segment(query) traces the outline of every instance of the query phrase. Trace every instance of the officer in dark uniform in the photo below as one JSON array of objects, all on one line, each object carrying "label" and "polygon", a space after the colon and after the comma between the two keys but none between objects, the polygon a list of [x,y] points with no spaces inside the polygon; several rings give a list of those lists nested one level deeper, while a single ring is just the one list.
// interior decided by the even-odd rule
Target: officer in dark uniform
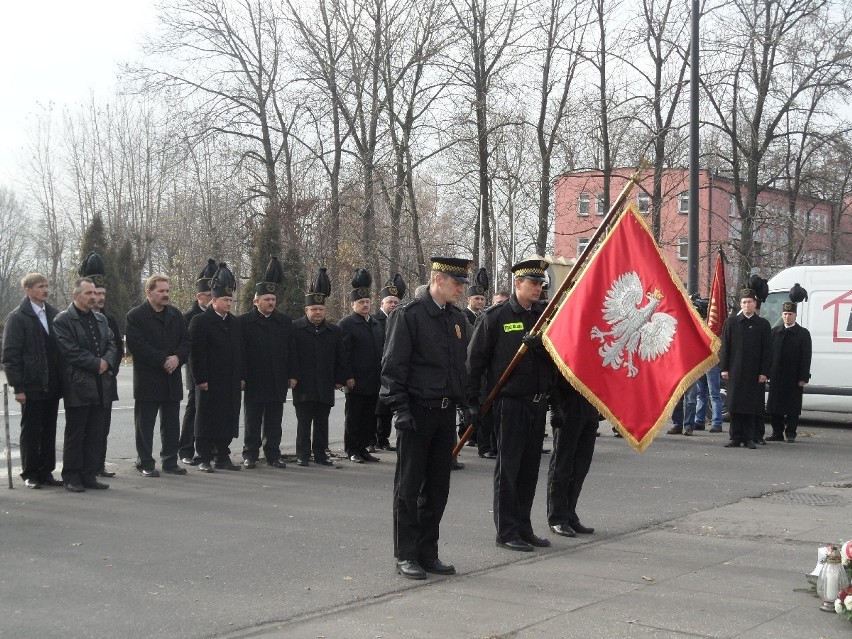
[{"label": "officer in dark uniform", "polygon": [[470,344],[468,362],[468,396],[472,405],[480,400],[483,374],[487,375],[487,389],[493,389],[516,352],[526,340],[529,350],[516,367],[502,388],[493,408],[498,436],[498,450],[494,478],[494,518],[497,531],[496,544],[503,548],[520,551],[532,551],[534,547],[548,547],[550,542],[534,534],[530,518],[537,482],[547,415],[548,397],[555,381],[555,367],[540,342],[540,332],[533,338],[526,337],[546,307],[540,299],[548,262],[538,259],[521,261],[513,266],[514,292],[506,303],[488,309],[476,324]]},{"label": "officer in dark uniform", "polygon": [[282,285],[283,272],[277,257],[271,257],[263,280],[256,284],[252,310],[240,316],[246,362],[246,381],[244,397],[244,433],[243,466],[250,469],[255,468],[261,445],[268,465],[278,468],[285,468],[286,464],[281,458],[280,446],[282,437],[283,408],[289,388],[295,384],[294,361],[294,333],[291,318],[276,309],[277,296]]},{"label": "officer in dark uniform", "polygon": [[233,464],[230,458],[230,443],[238,435],[241,392],[245,383],[245,364],[240,322],[230,313],[237,282],[225,263],[220,263],[211,281],[212,300],[207,309],[192,320],[189,327],[191,343],[191,365],[197,393],[195,423],[195,438],[197,451],[200,461],[197,468],[204,472],[211,472],[215,469],[240,470],[241,466]]},{"label": "officer in dark uniform", "polygon": [[356,269],[352,279],[352,313],[339,321],[337,326],[342,330],[346,365],[346,388],[344,445],[347,456],[355,463],[376,462],[381,461],[367,450],[375,431],[375,412],[378,396],[384,335],[383,329],[370,314],[371,305],[370,290],[372,276],[364,269]]},{"label": "officer in dark uniform", "polygon": [[394,485],[393,524],[394,528],[394,550],[397,572],[408,579],[426,579],[426,571],[438,574],[454,574],[456,569],[438,558],[439,525],[448,499],[453,447],[455,443],[455,418],[457,404],[466,410],[465,391],[465,363],[468,338],[467,321],[456,304],[467,283],[471,261],[456,258],[432,257],[429,288],[410,302],[397,308],[389,317],[382,369],[381,398],[394,413],[393,424],[397,431],[397,462]]},{"label": "officer in dark uniform", "polygon": [[[372,316],[381,326],[383,333],[383,345],[386,335],[386,322],[391,312],[398,306],[406,291],[406,285],[401,275],[397,272],[393,279],[388,281],[380,294],[380,309]],[[376,421],[375,448],[391,451],[397,450],[389,441],[392,430],[392,414],[388,407],[379,399],[376,408]]]},{"label": "officer in dark uniform", "polygon": [[[195,455],[194,432],[194,425],[196,409],[196,392],[191,365],[187,365],[186,372],[187,402],[181,426],[179,445],[179,456],[182,463],[193,466],[198,464],[199,460]],[[211,300],[210,282],[217,269],[217,265],[214,259],[208,259],[208,263],[200,273],[196,285],[197,289],[195,301],[190,309],[183,316],[187,328],[195,316],[204,312],[208,306]]]}]

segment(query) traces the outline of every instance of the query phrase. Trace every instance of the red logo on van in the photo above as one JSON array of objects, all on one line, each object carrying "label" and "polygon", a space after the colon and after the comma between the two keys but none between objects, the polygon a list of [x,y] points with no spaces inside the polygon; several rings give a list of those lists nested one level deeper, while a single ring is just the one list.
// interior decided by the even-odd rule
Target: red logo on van
[{"label": "red logo on van", "polygon": [[830,301],[823,306],[823,310],[827,309],[834,305],[834,317],[833,342],[852,342],[852,291],[848,291],[842,295]]}]

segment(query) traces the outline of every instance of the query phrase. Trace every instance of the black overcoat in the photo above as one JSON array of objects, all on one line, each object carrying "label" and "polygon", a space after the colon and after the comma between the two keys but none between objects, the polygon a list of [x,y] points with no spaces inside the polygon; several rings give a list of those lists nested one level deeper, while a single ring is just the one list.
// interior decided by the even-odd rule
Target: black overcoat
[{"label": "black overcoat", "polygon": [[180,401],[183,397],[183,388],[180,367],[170,374],[162,368],[168,356],[177,355],[181,366],[187,362],[190,349],[189,334],[182,315],[175,307],[168,305],[159,313],[155,312],[148,301],[130,310],[126,316],[127,344],[128,350],[133,358],[133,391],[135,400],[153,402]]},{"label": "black overcoat", "polygon": [[809,331],[797,324],[785,329],[783,324],[773,328],[771,332],[771,352],[770,383],[766,409],[769,414],[796,415],[801,414],[803,389],[799,385],[800,381],[809,382],[812,350],[811,336]]},{"label": "black overcoat", "polygon": [[[200,306],[196,299],[189,311],[183,314],[184,322],[188,330],[188,328],[192,319],[197,315],[202,313],[205,311]],[[192,374],[192,369],[191,364],[189,361],[188,364],[185,368],[186,374],[186,389],[194,388],[195,384]],[[191,358],[191,348],[190,350],[190,360]]]},{"label": "black overcoat", "polygon": [[382,353],[384,341],[384,329],[371,315],[365,319],[357,313],[353,313],[339,321],[338,326],[343,333],[343,340],[346,365],[346,379],[355,379],[355,387],[348,392],[355,395],[378,396],[380,383]]},{"label": "black overcoat", "polygon": [[194,317],[189,326],[189,333],[191,341],[191,358],[190,363],[196,385],[208,383],[208,391],[196,390],[195,436],[211,439],[230,439],[238,436],[241,399],[241,381],[245,379],[242,340],[239,319],[229,313],[223,319],[213,309],[212,303],[204,312]]},{"label": "black overcoat", "polygon": [[294,378],[294,331],[291,318],[275,309],[267,319],[254,306],[252,310],[240,316],[241,327],[246,363],[246,378],[244,401],[252,403],[283,402],[287,399],[289,379]]},{"label": "black overcoat", "polygon": [[765,319],[755,314],[749,319],[742,312],[728,318],[723,325],[719,355],[720,361],[720,371],[729,373],[727,388],[728,409],[731,413],[763,415],[765,399],[765,385],[757,381],[760,375],[770,376],[770,325]]},{"label": "black overcoat", "polygon": [[313,401],[333,406],[335,402],[335,385],[344,385],[346,380],[342,332],[339,327],[324,321],[316,327],[305,317],[293,321],[295,337],[296,371],[297,386],[293,389],[293,403]]}]

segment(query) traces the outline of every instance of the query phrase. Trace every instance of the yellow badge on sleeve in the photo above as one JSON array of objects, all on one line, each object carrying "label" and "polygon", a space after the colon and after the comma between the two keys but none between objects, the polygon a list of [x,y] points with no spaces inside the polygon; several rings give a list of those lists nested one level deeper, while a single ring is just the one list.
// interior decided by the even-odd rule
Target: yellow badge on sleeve
[{"label": "yellow badge on sleeve", "polygon": [[524,331],[525,329],[523,322],[514,322],[512,323],[507,323],[503,325],[503,330],[507,333],[517,331]]}]

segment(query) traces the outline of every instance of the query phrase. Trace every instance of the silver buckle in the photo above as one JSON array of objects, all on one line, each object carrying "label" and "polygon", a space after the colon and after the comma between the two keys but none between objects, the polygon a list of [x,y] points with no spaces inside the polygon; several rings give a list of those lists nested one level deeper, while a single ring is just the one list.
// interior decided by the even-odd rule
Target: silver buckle
[{"label": "silver buckle", "polygon": [[534,395],[532,400],[534,403],[538,403],[542,398],[544,394],[542,393],[536,393],[538,394]]},{"label": "silver buckle", "polygon": [[450,403],[450,399],[446,397],[442,399],[440,408],[443,409],[447,409]]}]

